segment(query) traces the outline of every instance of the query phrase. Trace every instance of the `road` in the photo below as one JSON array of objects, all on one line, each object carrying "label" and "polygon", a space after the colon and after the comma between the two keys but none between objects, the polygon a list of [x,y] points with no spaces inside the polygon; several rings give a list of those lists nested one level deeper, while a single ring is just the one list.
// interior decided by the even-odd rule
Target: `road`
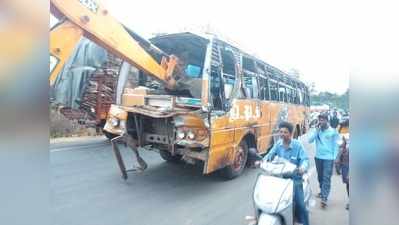
[{"label": "road", "polygon": [[[109,141],[100,138],[83,141],[77,141],[66,143],[56,143],[50,145],[50,157],[52,177],[51,182],[52,193],[51,197],[52,205],[53,224],[60,225],[192,225],[211,225],[215,224],[246,225],[245,216],[252,215],[253,211],[251,196],[254,182],[258,172],[256,169],[246,169],[241,176],[233,180],[227,181],[219,177],[217,173],[203,176],[199,167],[183,164],[172,164],[164,162],[156,152],[147,151],[140,153],[149,165],[148,169],[141,173],[130,173],[127,181],[122,179],[119,171]],[[344,208],[346,199],[344,186],[338,176],[333,176],[332,190],[329,208],[325,210],[320,210],[318,199],[316,206],[311,209],[311,224],[323,225],[338,224],[342,225],[349,224],[348,213]],[[132,158],[131,151],[121,146],[122,153],[128,160]],[[318,193],[316,174],[313,173],[312,182],[313,192]],[[311,157],[315,154],[313,146],[305,144]],[[127,160],[125,165],[131,165],[132,161]],[[313,167],[313,159],[310,166]]]}]

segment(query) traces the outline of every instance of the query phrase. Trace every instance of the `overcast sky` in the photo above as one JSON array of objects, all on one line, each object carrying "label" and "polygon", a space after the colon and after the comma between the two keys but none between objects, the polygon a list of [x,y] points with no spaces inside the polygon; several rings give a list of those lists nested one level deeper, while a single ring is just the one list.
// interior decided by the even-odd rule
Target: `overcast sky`
[{"label": "overcast sky", "polygon": [[110,11],[120,21],[136,32],[148,38],[154,33],[161,32],[171,33],[193,29],[197,30],[206,27],[232,40],[245,50],[256,55],[265,61],[283,70],[288,71],[294,68],[300,72],[303,80],[315,82],[316,90],[342,93],[349,87],[349,73],[346,65],[344,44],[345,36],[342,32],[342,26],[345,21],[336,13],[343,5],[319,3],[320,1],[257,1],[250,1],[178,0],[170,0],[166,1],[152,0],[129,1],[123,0],[103,0]]},{"label": "overcast sky", "polygon": [[144,37],[149,38],[152,34],[162,32],[169,33],[194,30],[202,30],[207,26],[213,31],[233,41],[242,49],[285,71],[295,69],[300,72],[302,81],[314,82],[318,91],[326,91],[342,93],[349,87],[349,72],[346,48],[348,35],[345,31],[348,27],[347,19],[351,14],[345,10],[345,0],[339,4],[335,1],[325,2],[312,0],[296,1],[258,1],[188,0],[171,0],[165,1],[153,0],[128,1],[124,0],[102,0],[113,16],[121,22]]}]

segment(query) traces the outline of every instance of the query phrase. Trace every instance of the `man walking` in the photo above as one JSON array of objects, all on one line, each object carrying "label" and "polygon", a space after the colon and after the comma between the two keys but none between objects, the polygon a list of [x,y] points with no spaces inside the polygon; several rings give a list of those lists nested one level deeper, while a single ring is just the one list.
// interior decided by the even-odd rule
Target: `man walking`
[{"label": "man walking", "polygon": [[307,171],[309,164],[309,160],[307,155],[301,142],[297,140],[292,138],[293,130],[293,124],[286,122],[281,122],[279,125],[279,132],[280,138],[269,152],[264,158],[265,159],[271,161],[276,155],[291,161],[291,162],[298,166],[298,174],[294,175],[293,179],[294,183],[294,197],[296,217],[301,224],[305,225],[309,225],[309,217],[308,212],[305,205],[304,198],[303,186],[302,181],[302,175]]},{"label": "man walking", "polygon": [[324,114],[320,114],[318,117],[319,122],[314,132],[310,135],[309,139],[309,143],[316,142],[316,152],[315,161],[319,184],[320,190],[318,197],[322,198],[321,199],[321,207],[324,208],[327,206],[328,197],[330,192],[331,184],[331,179],[333,168],[334,162],[336,158],[338,151],[338,143],[339,135],[337,131],[329,126],[328,121],[328,115]]},{"label": "man walking", "polygon": [[330,126],[335,129],[336,129],[339,123],[339,119],[338,116],[337,111],[334,111],[330,121]]}]

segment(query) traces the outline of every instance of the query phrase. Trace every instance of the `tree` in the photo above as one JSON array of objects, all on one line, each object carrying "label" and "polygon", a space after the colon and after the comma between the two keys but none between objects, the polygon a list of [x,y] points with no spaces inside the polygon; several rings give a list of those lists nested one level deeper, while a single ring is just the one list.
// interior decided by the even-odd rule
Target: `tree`
[{"label": "tree", "polygon": [[333,108],[337,108],[345,110],[349,110],[349,89],[347,89],[345,93],[341,95],[336,94],[325,91],[326,92],[321,92],[317,94],[311,91],[311,99],[312,105],[319,105],[326,104]]}]

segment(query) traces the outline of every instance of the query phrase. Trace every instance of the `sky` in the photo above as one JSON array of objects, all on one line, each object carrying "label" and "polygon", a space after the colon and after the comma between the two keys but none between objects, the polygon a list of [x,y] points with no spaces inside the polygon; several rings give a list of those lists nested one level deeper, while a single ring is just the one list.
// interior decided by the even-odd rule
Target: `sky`
[{"label": "sky", "polygon": [[345,35],[343,35],[341,26],[345,23],[345,19],[336,14],[341,8],[342,4],[326,3],[319,1],[248,1],[176,0],[161,1],[157,0],[134,1],[114,0],[102,0],[112,14],[121,22],[144,37],[149,38],[152,34],[162,32],[169,33],[194,30],[202,30],[206,27],[212,31],[234,42],[240,48],[285,71],[295,69],[300,72],[302,80],[315,83],[316,91],[328,91],[340,94],[346,91],[349,86],[349,74],[345,51]]},{"label": "sky", "polygon": [[[337,0],[333,1],[313,0],[248,0],[244,1],[208,0],[170,0],[166,1],[158,0],[102,0],[112,15],[128,27],[144,37],[149,38],[156,33],[169,33],[196,30],[202,30],[206,26],[212,31],[232,41],[240,48],[285,71],[295,69],[300,72],[302,80],[308,83],[314,82],[317,90],[333,92],[340,94],[346,91],[349,86],[349,80],[364,81],[367,76],[372,85],[378,83],[382,80],[390,82],[392,78],[396,78],[399,71],[396,60],[399,56],[399,33],[397,27],[398,16],[396,0],[381,0],[377,2],[364,0]],[[380,85],[373,85],[377,87],[383,87]]]}]

